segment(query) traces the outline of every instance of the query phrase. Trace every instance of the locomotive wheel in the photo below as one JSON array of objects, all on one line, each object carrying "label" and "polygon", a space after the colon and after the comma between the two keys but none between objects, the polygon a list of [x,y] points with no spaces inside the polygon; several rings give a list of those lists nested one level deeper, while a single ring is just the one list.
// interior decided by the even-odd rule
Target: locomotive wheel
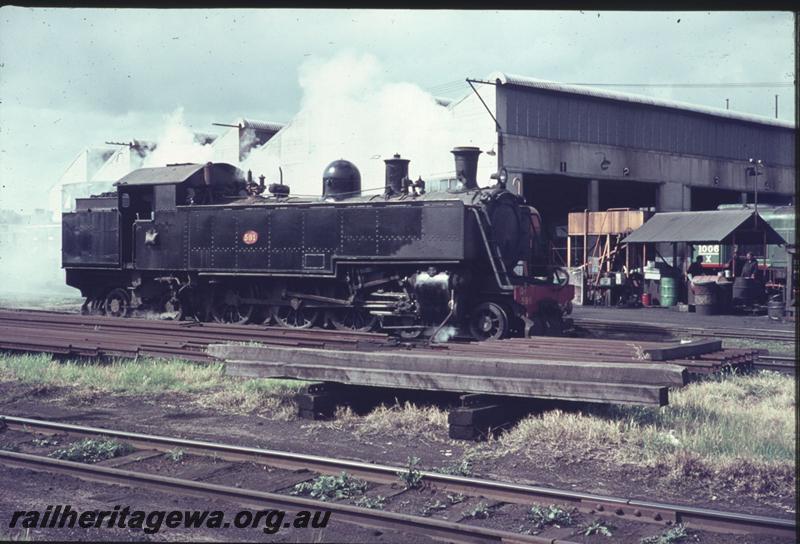
[{"label": "locomotive wheel", "polygon": [[212,293],[211,315],[213,320],[219,323],[243,324],[248,322],[254,313],[254,306],[251,304],[242,303],[241,298],[253,298],[253,291],[251,287],[239,288],[227,286],[215,286]]},{"label": "locomotive wheel", "polygon": [[469,321],[471,334],[478,340],[502,339],[508,333],[508,319],[505,310],[499,305],[493,302],[486,302],[477,306],[470,315]]},{"label": "locomotive wheel", "polygon": [[272,310],[272,315],[278,325],[287,328],[299,328],[304,329],[313,327],[319,316],[318,310],[305,307],[302,301],[298,299],[292,299],[289,305],[274,306]]},{"label": "locomotive wheel", "polygon": [[378,320],[377,316],[371,315],[367,309],[359,307],[347,307],[334,309],[327,312],[327,317],[329,321],[335,329],[362,332],[368,332],[374,329]]},{"label": "locomotive wheel", "polygon": [[126,290],[119,288],[114,288],[106,297],[103,305],[103,309],[106,315],[114,317],[126,317],[130,311],[130,298]]}]

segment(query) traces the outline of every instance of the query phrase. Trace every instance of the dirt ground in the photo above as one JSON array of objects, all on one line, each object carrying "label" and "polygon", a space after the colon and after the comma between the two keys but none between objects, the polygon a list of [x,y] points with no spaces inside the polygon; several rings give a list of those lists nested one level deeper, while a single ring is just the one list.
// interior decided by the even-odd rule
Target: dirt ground
[{"label": "dirt ground", "polygon": [[[420,469],[451,469],[472,445],[437,437],[406,437],[403,433],[358,435],[344,428],[302,420],[276,421],[255,416],[238,416],[198,407],[188,395],[176,393],[159,396],[140,396],[75,393],[71,388],[0,382],[0,414],[40,418],[115,429],[205,440],[400,465],[412,456],[420,458]],[[648,471],[637,467],[611,466],[586,458],[574,458],[567,452],[542,451],[542,463],[532,463],[529,459],[511,456],[475,462],[473,476],[647,500],[653,500],[780,517],[794,518],[794,499],[755,499],[701,486],[678,487],[657,469]],[[0,468],[0,519],[8,519],[12,510],[65,502],[84,509],[107,509],[123,500],[126,505],[154,508],[160,505],[183,509],[216,509],[214,505],[204,505],[202,500],[159,495],[12,469]],[[386,509],[417,514],[427,509],[432,516],[454,521],[463,517],[465,512],[485,506],[491,517],[467,521],[517,532],[534,530],[523,506],[499,504],[470,497],[462,504],[449,504],[449,498],[423,492],[382,488],[366,492],[389,497]],[[264,534],[253,530],[166,530],[154,535],[118,530],[112,534],[76,529],[69,533],[35,530],[29,536],[34,539],[195,540],[264,540]],[[594,519],[579,516],[573,527],[546,530],[541,536],[585,542],[638,542],[641,537],[659,534],[661,526],[608,522],[615,526],[614,537],[577,535],[577,526],[589,524]],[[408,538],[381,534],[336,523],[322,534],[312,536],[296,530],[268,537],[278,541],[416,541]],[[205,475],[210,481],[251,487],[259,481],[247,467],[235,467]],[[736,537],[691,531],[700,542],[781,542],[775,539]],[[165,461],[153,460],[142,465],[145,470],[180,475]],[[185,462],[188,477],[203,476],[203,461]],[[224,509],[238,511],[236,505],[226,505]],[[7,522],[1,522],[0,530],[7,528]]]}]

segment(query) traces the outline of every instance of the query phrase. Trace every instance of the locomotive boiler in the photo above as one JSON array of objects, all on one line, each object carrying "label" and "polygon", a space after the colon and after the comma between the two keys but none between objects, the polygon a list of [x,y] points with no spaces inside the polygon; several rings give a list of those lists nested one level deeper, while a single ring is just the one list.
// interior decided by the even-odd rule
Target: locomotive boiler
[{"label": "locomotive boiler", "polygon": [[408,175],[409,160],[396,155],[386,161],[385,188],[379,194],[362,194],[358,168],[346,160],[333,161],[323,172],[322,199],[294,197],[282,182],[266,187],[230,164],[179,164],[135,170],[118,181],[114,192],[76,200],[76,212],[63,215],[62,257],[68,284],[79,289],[86,300],[82,311],[121,317],[135,313],[232,323],[260,323],[299,328],[322,326],[361,331],[380,329],[411,337],[426,334],[469,334],[478,339],[561,332],[573,292],[564,275],[545,265],[538,212],[506,187],[505,171],[496,174],[493,186],[480,188],[476,180],[479,148],[459,147],[452,149],[459,188],[445,192],[428,192],[422,179],[412,181]]}]

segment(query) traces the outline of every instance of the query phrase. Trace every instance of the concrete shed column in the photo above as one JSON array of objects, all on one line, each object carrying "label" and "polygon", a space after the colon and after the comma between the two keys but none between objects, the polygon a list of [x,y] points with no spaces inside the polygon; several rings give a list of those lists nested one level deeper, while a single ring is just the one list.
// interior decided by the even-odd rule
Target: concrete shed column
[{"label": "concrete shed column", "polygon": [[679,183],[666,182],[661,184],[658,190],[657,205],[657,211],[663,212],[676,211],[687,211],[691,210],[691,193],[689,187]]},{"label": "concrete shed column", "polygon": [[591,211],[599,211],[600,191],[599,180],[591,179],[589,182],[587,190],[588,192],[587,200],[588,204],[588,209]]}]

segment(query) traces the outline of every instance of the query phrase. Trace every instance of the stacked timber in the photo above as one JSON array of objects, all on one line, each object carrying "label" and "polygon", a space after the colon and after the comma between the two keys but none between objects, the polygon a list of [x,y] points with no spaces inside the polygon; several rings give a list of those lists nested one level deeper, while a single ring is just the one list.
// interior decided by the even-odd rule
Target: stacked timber
[{"label": "stacked timber", "polygon": [[723,349],[721,340],[697,340],[681,343],[672,343],[574,338],[533,337],[526,339],[511,339],[465,344],[450,343],[437,346],[437,350],[463,354],[469,357],[479,351],[481,358],[490,354],[495,357],[531,356],[566,361],[631,362],[654,361],[663,361],[684,366],[692,374],[708,374],[726,370],[751,371],[758,356],[758,349]]},{"label": "stacked timber", "polygon": [[421,349],[373,351],[353,351],[300,348],[290,349],[274,346],[210,345],[208,354],[225,361],[226,373],[233,376],[267,378],[289,378],[363,386],[466,393],[601,403],[620,403],[664,406],[668,401],[668,388],[683,386],[687,381],[687,372],[683,366],[643,361],[635,362],[568,361],[527,356],[497,358],[477,348],[471,355]]}]

